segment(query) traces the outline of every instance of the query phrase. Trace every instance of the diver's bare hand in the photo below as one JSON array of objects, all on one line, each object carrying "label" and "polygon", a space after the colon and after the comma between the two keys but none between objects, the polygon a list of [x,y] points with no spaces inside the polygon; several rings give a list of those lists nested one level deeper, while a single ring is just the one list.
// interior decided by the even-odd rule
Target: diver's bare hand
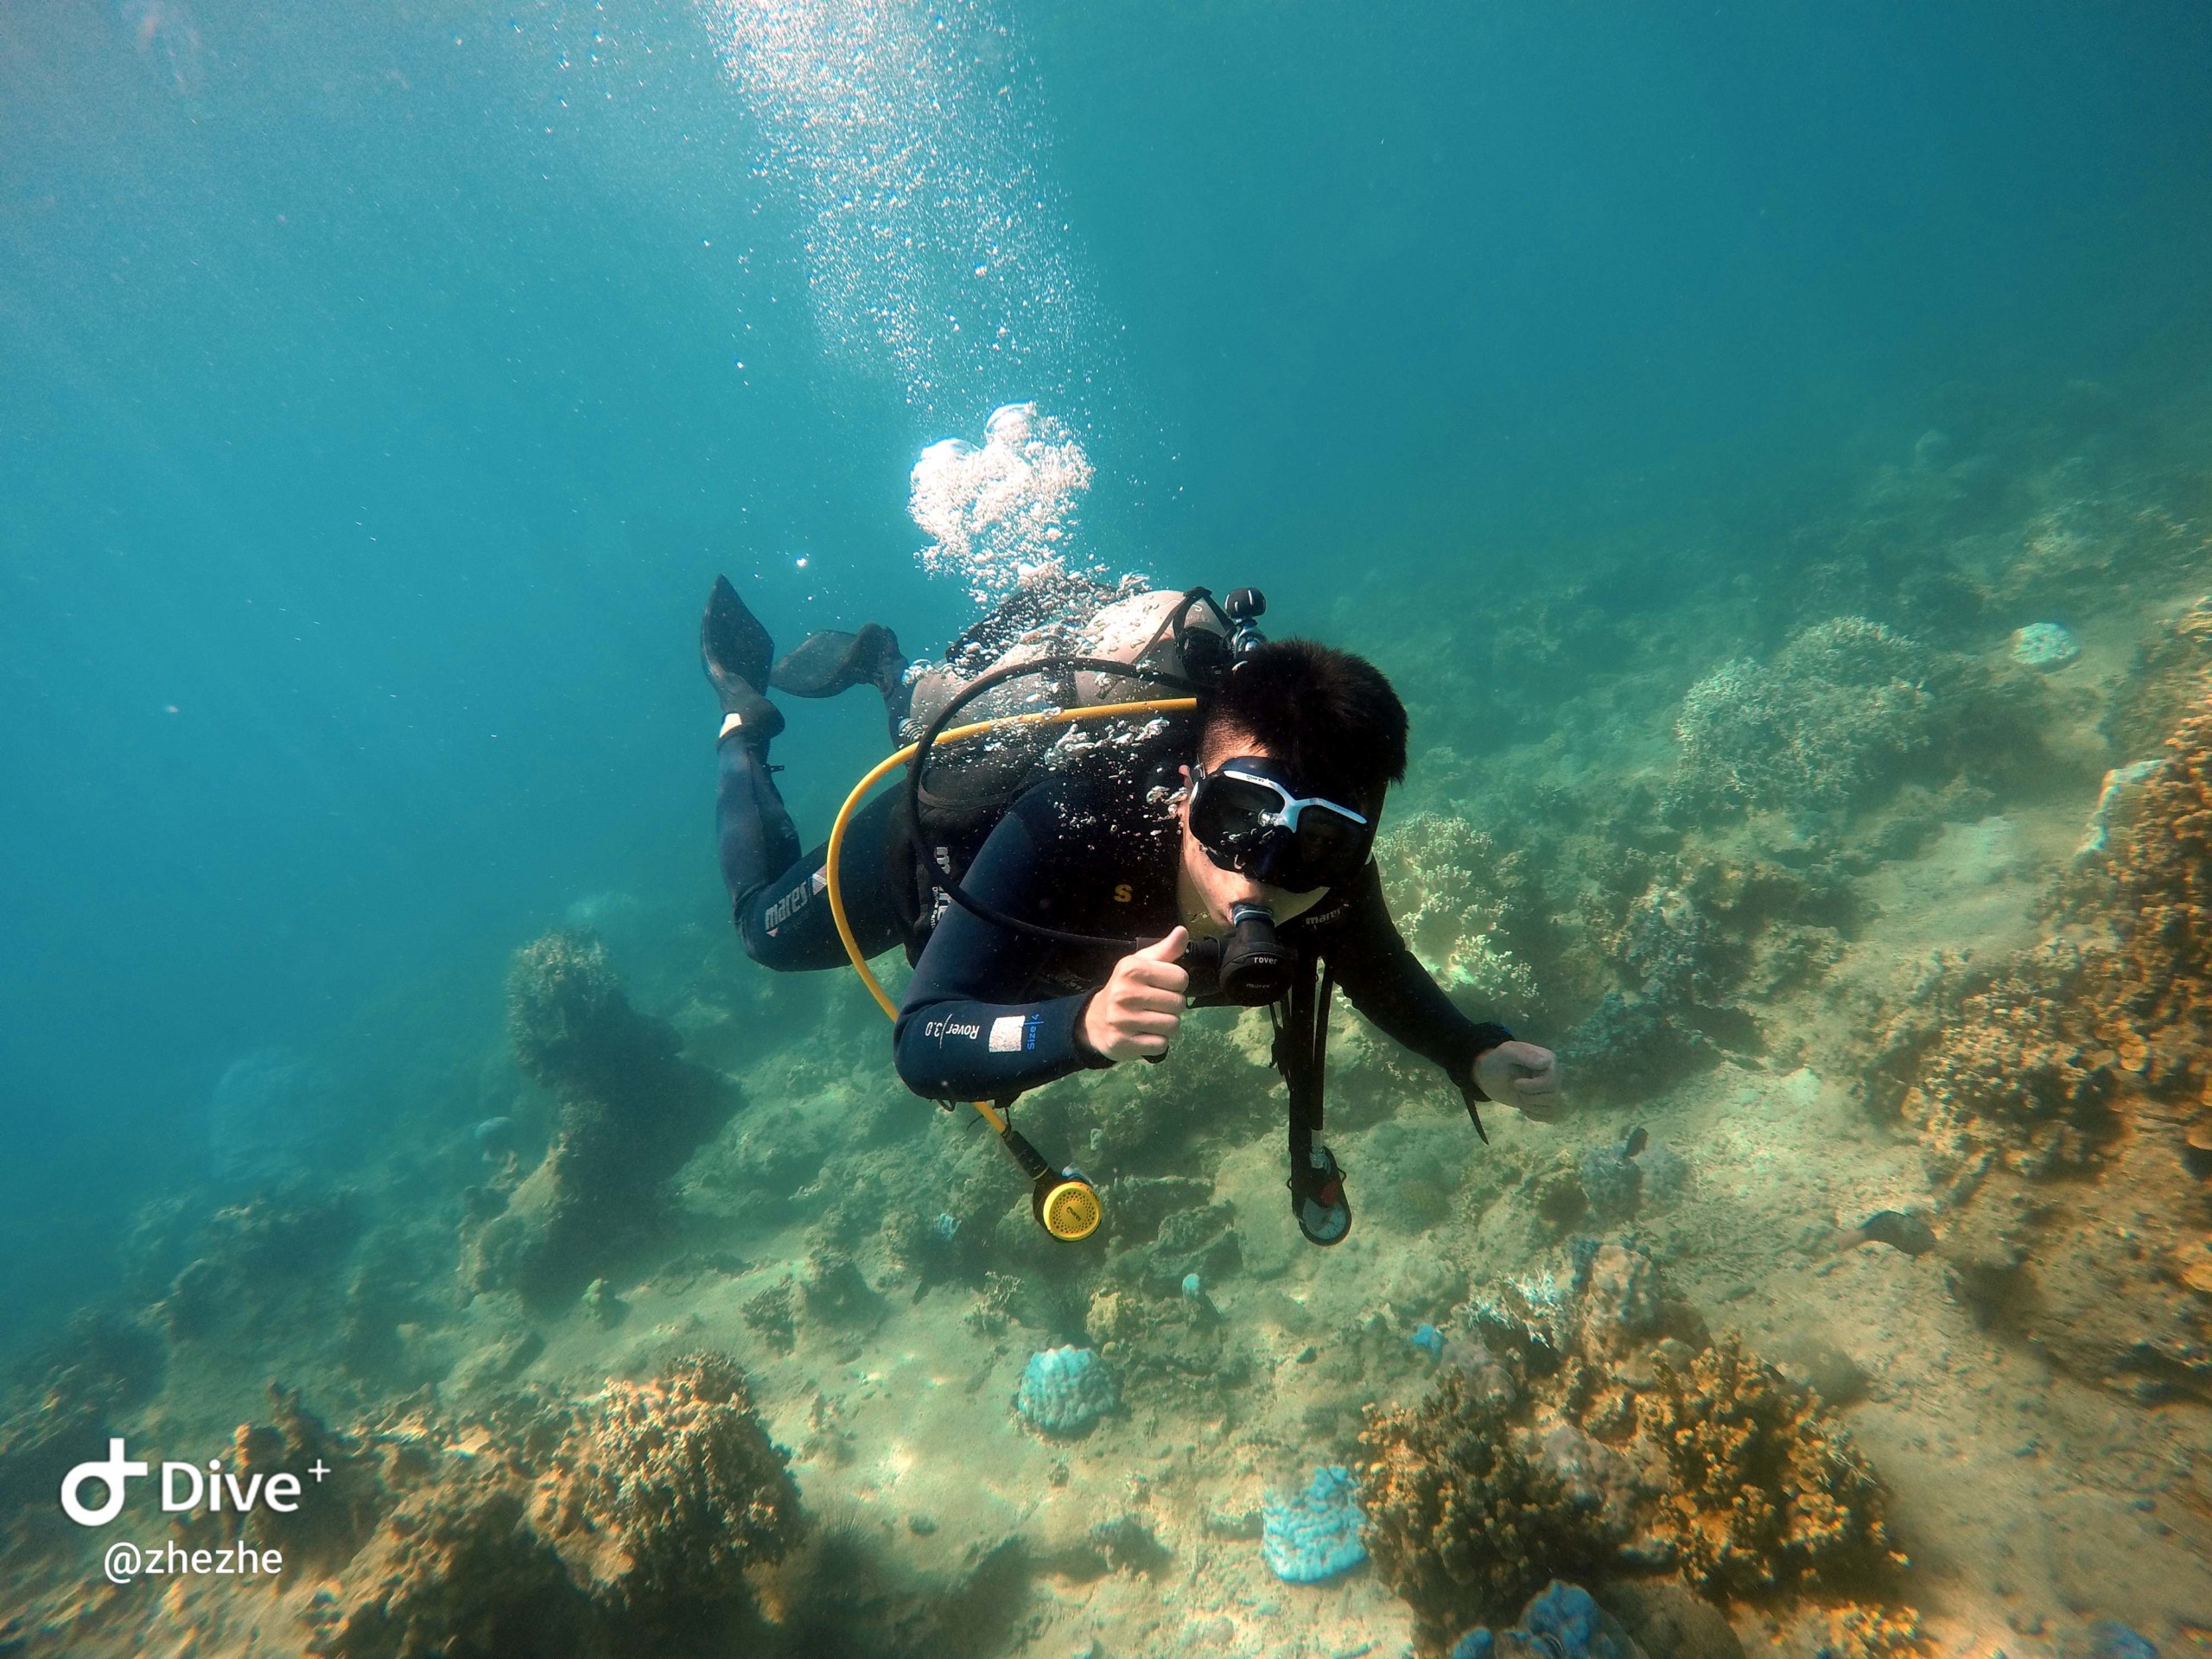
[{"label": "diver's bare hand", "polygon": [[1120,959],[1107,983],[1091,996],[1080,1022],[1083,1039],[1094,1052],[1112,1061],[1164,1055],[1178,1032],[1189,983],[1189,973],[1179,962],[1187,945],[1187,930],[1179,925],[1164,938]]},{"label": "diver's bare hand", "polygon": [[1543,1120],[1554,1116],[1560,1104],[1560,1084],[1554,1052],[1527,1042],[1508,1039],[1478,1056],[1474,1069],[1475,1081],[1491,1100],[1514,1106],[1530,1117]]}]

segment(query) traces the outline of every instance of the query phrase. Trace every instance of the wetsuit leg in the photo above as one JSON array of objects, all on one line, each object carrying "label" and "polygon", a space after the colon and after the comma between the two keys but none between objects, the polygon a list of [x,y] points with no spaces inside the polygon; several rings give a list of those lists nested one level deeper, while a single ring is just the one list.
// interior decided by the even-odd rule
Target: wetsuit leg
[{"label": "wetsuit leg", "polygon": [[749,899],[783,873],[799,855],[798,836],[777,789],[763,747],[732,734],[717,745],[716,830],[721,873],[734,905],[741,914]]},{"label": "wetsuit leg", "polygon": [[[826,844],[799,856],[798,837],[764,759],[753,747],[727,740],[721,747],[717,826],[724,880],[732,895],[734,921],[750,957],[776,971],[806,971],[842,967],[848,962],[826,897]],[[840,874],[848,914],[865,955],[874,956],[900,942],[905,932],[894,899],[893,849],[887,841],[897,797],[895,791],[880,797],[855,815],[849,825]]]}]

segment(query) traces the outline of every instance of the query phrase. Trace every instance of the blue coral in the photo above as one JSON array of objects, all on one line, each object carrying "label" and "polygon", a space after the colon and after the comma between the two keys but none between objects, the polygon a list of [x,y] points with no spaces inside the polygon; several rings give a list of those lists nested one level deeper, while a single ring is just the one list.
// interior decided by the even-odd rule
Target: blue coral
[{"label": "blue coral", "polygon": [[2096,1622],[2090,1626],[2092,1659],[2160,1659],[2157,1646],[2126,1624],[2108,1619]]},{"label": "blue coral", "polygon": [[1523,1609],[1521,1625],[1544,1647],[1561,1659],[1630,1659],[1637,1649],[1621,1625],[1597,1605],[1592,1597],[1581,1587],[1555,1579]]},{"label": "blue coral", "polygon": [[1410,1338],[1413,1345],[1431,1357],[1440,1357],[1446,1344],[1441,1333],[1433,1324],[1423,1322],[1417,1325]]},{"label": "blue coral", "polygon": [[1282,1580],[1300,1584],[1319,1583],[1342,1574],[1368,1559],[1361,1535],[1364,1517],[1357,1503],[1353,1478],[1344,1465],[1318,1467],[1304,1493],[1287,1498],[1270,1491],[1263,1503],[1262,1553],[1268,1567]]},{"label": "blue coral", "polygon": [[1035,1427],[1047,1433],[1070,1435],[1081,1433],[1119,1404],[1116,1382],[1096,1351],[1064,1345],[1032,1355],[1014,1401],[1017,1412]]},{"label": "blue coral", "polygon": [[1554,1580],[1524,1606],[1519,1626],[1495,1636],[1486,1626],[1466,1630],[1449,1651],[1448,1659],[1496,1659],[1500,1650],[1516,1659],[1637,1659],[1639,1651],[1623,1627],[1580,1586]]}]

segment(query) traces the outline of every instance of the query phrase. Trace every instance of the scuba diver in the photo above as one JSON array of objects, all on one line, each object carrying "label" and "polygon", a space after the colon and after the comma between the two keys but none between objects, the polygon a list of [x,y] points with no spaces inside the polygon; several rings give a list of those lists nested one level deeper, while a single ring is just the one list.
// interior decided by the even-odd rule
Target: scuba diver
[{"label": "scuba diver", "polygon": [[[903,943],[915,970],[895,1014],[895,1066],[908,1088],[935,1102],[999,1102],[1083,1070],[1166,1057],[1188,1006],[1268,1005],[1275,1027],[1274,1058],[1290,1089],[1288,1186],[1297,1226],[1317,1246],[1340,1243],[1351,1225],[1342,1169],[1319,1137],[1327,1006],[1335,985],[1382,1031],[1444,1070],[1486,1141],[1478,1103],[1499,1100],[1541,1120],[1557,1108],[1560,1084],[1552,1052],[1462,1014],[1406,946],[1389,914],[1371,851],[1386,793],[1406,772],[1408,715],[1389,680],[1364,658],[1306,639],[1264,640],[1254,623],[1265,601],[1248,588],[1217,606],[1204,589],[1123,596],[1099,588],[1075,655],[1040,655],[1057,594],[1017,593],[925,670],[912,671],[888,628],[817,632],[783,659],[726,578],[717,578],[701,625],[703,667],[722,704],[716,822],[722,871],[745,948],[755,962],[779,972],[835,968],[849,960],[833,917],[827,846],[804,854],[766,758],[784,719],[764,692],[823,698],[866,683],[881,694],[894,739],[921,737],[906,788],[882,794],[845,822],[837,883],[858,961]],[[1065,702],[1123,702],[1147,683],[1195,691],[1195,710],[1179,721],[1158,717],[1131,741],[1092,743],[1043,766],[1017,762],[971,775],[969,792],[925,787],[945,723],[977,691],[1022,674],[1049,674]],[[1092,690],[1121,673],[1119,696]]]}]

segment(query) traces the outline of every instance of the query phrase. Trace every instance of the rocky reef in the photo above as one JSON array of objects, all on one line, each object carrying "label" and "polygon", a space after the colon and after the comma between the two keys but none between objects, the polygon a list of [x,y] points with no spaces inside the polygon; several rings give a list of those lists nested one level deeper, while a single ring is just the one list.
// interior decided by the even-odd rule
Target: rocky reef
[{"label": "rocky reef", "polygon": [[1900,1001],[1868,1071],[1868,1100],[1916,1128],[1950,1196],[1942,1246],[1954,1292],[1986,1321],[2036,1343],[2070,1370],[2148,1400],[2212,1391],[2212,711],[2183,715],[2113,825],[2110,849],[2066,885],[2058,931],[2032,948],[1991,965],[1938,963]]},{"label": "rocky reef", "polygon": [[665,1183],[736,1107],[734,1091],[723,1078],[680,1058],[681,1038],[673,1027],[641,1014],[631,1005],[601,943],[588,933],[557,929],[518,951],[508,976],[508,1029],[518,1065],[558,1102],[558,1128],[552,1147],[498,1211],[470,1224],[468,1278],[478,1288],[512,1287],[537,1300],[569,1300],[661,1224],[666,1213]]},{"label": "rocky reef", "polygon": [[1501,1620],[1547,1580],[1623,1570],[1671,1573],[1705,1592],[1751,1597],[1794,1588],[1880,1585],[1904,1566],[1889,1544],[1885,1491],[1828,1407],[1729,1338],[1713,1344],[1694,1311],[1668,1290],[1656,1262],[1630,1243],[1573,1240],[1567,1286],[1535,1282],[1475,1298],[1454,1320],[1434,1387],[1419,1405],[1371,1412],[1362,1438],[1361,1498],[1368,1515],[1367,1542],[1381,1573],[1412,1606],[1423,1647],[1440,1651],[1468,1626]]},{"label": "rocky reef", "polygon": [[513,1396],[484,1419],[461,1421],[418,1412],[365,1426],[352,1466],[372,1471],[382,1517],[350,1558],[330,1567],[335,1588],[315,1603],[314,1652],[337,1659],[392,1659],[416,1654],[597,1656],[645,1650],[664,1639],[672,1620],[697,1631],[747,1607],[746,1569],[780,1560],[801,1536],[799,1503],[784,1458],[760,1426],[743,1375],[727,1358],[709,1354],[683,1357],[649,1382],[611,1382],[599,1395],[576,1402],[539,1395]]}]

